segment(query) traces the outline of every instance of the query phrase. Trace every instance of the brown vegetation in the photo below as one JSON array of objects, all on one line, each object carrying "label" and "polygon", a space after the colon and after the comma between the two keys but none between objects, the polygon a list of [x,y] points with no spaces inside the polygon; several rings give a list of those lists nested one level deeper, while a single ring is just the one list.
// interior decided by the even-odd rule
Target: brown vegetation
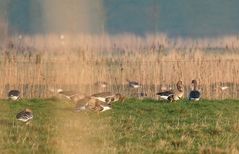
[{"label": "brown vegetation", "polygon": [[[48,88],[61,88],[65,90],[78,90],[84,93],[92,93],[107,90],[118,92],[119,91],[125,94],[132,94],[136,92],[147,92],[149,96],[155,97],[155,92],[159,91],[161,87],[174,88],[175,84],[178,80],[182,80],[185,85],[187,95],[192,79],[199,80],[199,88],[202,92],[202,98],[237,98],[239,94],[239,57],[238,53],[239,45],[239,41],[238,37],[228,37],[217,39],[199,39],[195,40],[189,39],[170,39],[163,35],[156,36],[150,35],[143,37],[139,37],[128,34],[114,36],[104,35],[93,36],[89,35],[70,36],[68,35],[53,35],[29,37],[30,36],[17,36],[1,44],[0,59],[0,71],[1,75],[0,86],[0,98],[6,98],[7,91],[14,88],[22,91],[22,95],[29,98],[36,97],[48,97],[53,95]],[[138,90],[133,90],[128,88],[126,79],[131,79],[139,82],[144,86]],[[95,83],[99,81],[107,81],[109,85],[106,89],[97,87]],[[220,86],[229,86],[227,90],[221,90]]]}]

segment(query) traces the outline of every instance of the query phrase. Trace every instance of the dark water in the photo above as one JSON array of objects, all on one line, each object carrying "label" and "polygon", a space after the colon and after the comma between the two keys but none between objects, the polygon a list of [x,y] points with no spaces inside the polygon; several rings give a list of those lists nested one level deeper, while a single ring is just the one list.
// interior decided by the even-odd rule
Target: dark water
[{"label": "dark water", "polygon": [[239,4],[239,0],[170,0],[120,0],[120,2],[116,2],[111,0],[106,0],[106,7],[108,10],[108,30],[112,33],[118,33],[126,31],[134,32],[138,34],[142,34],[146,32],[163,32],[169,35],[174,36],[191,36],[196,37],[224,35],[238,34],[239,30],[239,10],[238,8]]},{"label": "dark water", "polygon": [[[197,37],[211,37],[223,35],[237,35],[239,32],[239,0],[103,0],[104,14],[106,16],[101,19],[105,21],[104,30],[112,34],[115,34],[127,32],[143,35],[147,33],[165,33],[170,36]],[[1,10],[3,10],[3,5],[7,6],[7,10],[5,6],[5,9],[10,25],[15,32],[35,34],[36,33],[44,33],[46,24],[43,19],[44,10],[42,8],[42,1],[38,0],[33,1],[27,0],[22,1],[16,0],[9,0],[9,4],[3,3],[8,0],[0,0]],[[92,15],[96,18],[96,15],[100,12],[94,7],[89,7]],[[72,8],[67,8],[61,11],[69,12]],[[62,31],[68,31],[63,27]],[[93,23],[98,27],[97,23]],[[3,14],[4,10],[0,12]],[[89,5],[95,5],[93,3]],[[60,0],[57,2],[61,3]]]}]

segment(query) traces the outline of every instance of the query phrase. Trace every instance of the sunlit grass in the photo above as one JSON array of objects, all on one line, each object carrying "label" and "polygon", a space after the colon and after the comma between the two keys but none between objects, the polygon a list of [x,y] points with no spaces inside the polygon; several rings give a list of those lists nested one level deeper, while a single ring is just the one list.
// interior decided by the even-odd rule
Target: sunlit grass
[{"label": "sunlit grass", "polygon": [[[124,104],[114,104],[112,110],[98,114],[94,112],[74,112],[74,105],[57,100],[41,100],[35,99],[33,100],[22,100],[18,102],[12,102],[5,100],[0,101],[0,114],[1,118],[0,133],[1,137],[0,144],[0,153],[180,153],[216,153],[220,152],[229,153],[235,153],[239,152],[239,111],[239,101],[234,100],[212,101],[205,100],[193,103],[183,100],[176,103],[167,103],[163,101],[127,99]],[[16,113],[27,107],[33,110],[34,117],[31,123],[27,125],[15,119]]]},{"label": "sunlit grass", "polygon": [[114,105],[115,109],[113,112],[112,126],[114,130],[114,135],[116,135],[115,145],[117,145],[117,150],[122,153],[139,153],[143,151],[149,153],[163,153],[167,152],[171,153],[175,152],[192,153],[204,152],[208,150],[212,152],[219,149],[227,153],[231,153],[234,150],[239,150],[239,137],[238,133],[239,129],[238,127],[239,121],[238,119],[239,115],[238,108],[239,110],[239,102],[230,100],[222,101],[203,101],[192,103],[185,101],[170,104],[166,103],[159,103],[158,101],[150,100],[139,101],[137,100],[129,100],[128,102],[122,105]]},{"label": "sunlit grass", "polygon": [[[54,105],[51,101],[38,100],[22,100],[17,102],[5,101],[1,101],[1,106],[5,106],[7,109],[1,112],[2,123],[0,132],[1,132],[3,139],[1,145],[3,146],[2,151],[8,153],[34,153],[38,152],[47,153],[51,153],[55,151],[54,145],[50,144],[51,140],[55,133],[55,127],[54,114],[52,111]],[[26,107],[32,109],[34,114],[34,120],[28,125],[19,121],[15,119],[17,113],[22,110]]]}]

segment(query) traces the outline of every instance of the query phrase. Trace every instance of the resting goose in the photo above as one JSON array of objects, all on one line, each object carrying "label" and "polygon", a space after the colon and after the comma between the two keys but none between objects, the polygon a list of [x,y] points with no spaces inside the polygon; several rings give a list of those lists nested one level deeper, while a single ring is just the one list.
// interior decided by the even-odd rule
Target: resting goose
[{"label": "resting goose", "polygon": [[20,91],[18,90],[10,90],[8,94],[8,98],[11,100],[15,101],[20,99]]},{"label": "resting goose", "polygon": [[177,89],[173,91],[173,90],[160,92],[156,93],[157,96],[158,94],[160,98],[167,100],[171,101],[170,102],[179,100],[180,99],[183,97],[184,93],[182,81],[178,81],[176,87],[177,85]]},{"label": "resting goose", "polygon": [[141,84],[139,82],[135,81],[131,81],[127,79],[128,84],[130,88],[132,88],[136,89],[141,87]]},{"label": "resting goose", "polygon": [[222,86],[220,87],[221,91],[224,91],[228,89],[230,87],[226,86]]},{"label": "resting goose", "polygon": [[192,80],[192,84],[191,82],[192,86],[192,89],[189,95],[189,100],[194,101],[199,101],[201,96],[200,92],[197,90],[197,81],[196,80]]},{"label": "resting goose", "polygon": [[26,109],[18,113],[17,114],[16,116],[17,120],[24,122],[27,122],[33,118],[33,114],[31,110],[27,108]]},{"label": "resting goose", "polygon": [[121,94],[117,93],[118,94],[114,94],[110,92],[101,92],[103,93],[99,93],[91,95],[92,100],[93,99],[96,99],[100,101],[105,103],[110,104],[113,102],[120,101],[118,100],[123,100],[124,98]]},{"label": "resting goose", "polygon": [[99,81],[94,84],[94,85],[101,88],[106,88],[108,85],[108,83],[103,81]]},{"label": "resting goose", "polygon": [[111,104],[109,104],[105,102],[103,102],[95,98],[91,98],[89,97],[78,101],[76,105],[76,111],[80,111],[89,110],[100,112],[106,111],[111,109]]},{"label": "resting goose", "polygon": [[112,103],[118,101],[122,101],[124,98],[120,95],[122,94],[113,94],[110,92],[104,92],[100,93],[94,94],[90,96],[80,100],[77,102],[76,107],[77,111],[86,110],[92,110],[100,112],[106,111],[110,109],[111,109],[111,107]]},{"label": "resting goose", "polygon": [[57,92],[59,94],[63,96],[69,100],[74,102],[78,102],[77,101],[85,98],[86,96],[86,95],[79,93],[81,92],[75,91],[63,91],[62,89],[58,89]]}]

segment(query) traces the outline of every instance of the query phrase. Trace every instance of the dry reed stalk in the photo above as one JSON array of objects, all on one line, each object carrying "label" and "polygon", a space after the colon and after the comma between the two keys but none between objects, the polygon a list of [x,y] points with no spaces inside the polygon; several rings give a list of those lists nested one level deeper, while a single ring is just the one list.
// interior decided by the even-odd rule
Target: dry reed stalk
[{"label": "dry reed stalk", "polygon": [[[130,91],[127,86],[126,79],[130,79],[138,81],[144,85],[139,91],[145,91],[152,97],[154,97],[155,92],[159,91],[160,86],[165,86],[175,88],[175,82],[182,79],[188,90],[192,79],[198,79],[204,98],[238,98],[238,93],[239,57],[237,53],[231,51],[239,47],[239,41],[234,37],[218,39],[190,40],[185,39],[171,40],[164,36],[151,36],[149,35],[144,38],[126,34],[126,35],[111,36],[107,35],[101,36],[89,36],[91,35],[75,36],[65,35],[64,40],[60,39],[58,35],[50,35],[46,37],[40,36],[32,37],[24,36],[21,44],[14,42],[14,49],[6,49],[7,52],[1,51],[6,54],[0,57],[0,61],[1,79],[0,84],[2,88],[9,84],[9,88],[19,88],[24,91],[25,97],[48,97],[53,95],[48,91],[48,87],[61,88],[68,90],[79,90],[85,93],[94,93],[102,90],[95,87],[94,83],[98,81],[107,81],[111,86],[105,90],[117,91],[115,77],[120,86],[119,90],[126,94]],[[230,93],[220,91],[219,87],[221,84],[230,86]],[[209,49],[214,47],[216,52],[221,47],[228,52],[218,53],[210,53]],[[1,89],[0,98],[6,97],[5,91]],[[23,87],[28,85],[28,89]],[[225,48],[226,44],[229,47]]]}]

